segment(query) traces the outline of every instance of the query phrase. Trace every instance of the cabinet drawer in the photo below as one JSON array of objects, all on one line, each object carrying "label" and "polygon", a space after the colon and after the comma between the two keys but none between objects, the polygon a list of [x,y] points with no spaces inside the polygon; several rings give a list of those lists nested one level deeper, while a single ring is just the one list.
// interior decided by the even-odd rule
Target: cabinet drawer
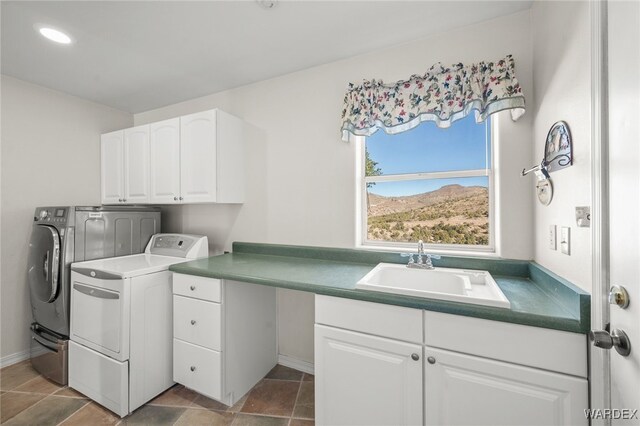
[{"label": "cabinet drawer", "polygon": [[423,343],[422,318],[422,310],[389,305],[320,295],[315,296],[315,324],[321,324],[400,340],[419,343]]},{"label": "cabinet drawer", "polygon": [[582,334],[462,316],[425,311],[425,341],[428,346],[474,355],[587,378],[587,345],[586,336]]},{"label": "cabinet drawer", "polygon": [[174,339],[173,380],[208,397],[219,400],[221,399],[222,389],[221,352],[207,349],[182,341],[178,339]]},{"label": "cabinet drawer", "polygon": [[173,273],[173,293],[175,294],[216,302],[222,302],[221,293],[221,280],[213,278],[207,278],[190,275]]},{"label": "cabinet drawer", "polygon": [[173,297],[173,308],[174,338],[215,350],[221,350],[221,332],[222,328],[221,317],[221,304],[175,295]]}]

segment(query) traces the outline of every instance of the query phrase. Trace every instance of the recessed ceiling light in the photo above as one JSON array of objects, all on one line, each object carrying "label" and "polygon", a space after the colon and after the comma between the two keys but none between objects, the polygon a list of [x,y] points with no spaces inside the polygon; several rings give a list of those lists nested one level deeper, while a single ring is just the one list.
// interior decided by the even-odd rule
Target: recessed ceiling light
[{"label": "recessed ceiling light", "polygon": [[39,30],[40,34],[46,38],[57,43],[64,44],[69,44],[73,41],[68,35],[58,30],[48,27],[40,27]]}]

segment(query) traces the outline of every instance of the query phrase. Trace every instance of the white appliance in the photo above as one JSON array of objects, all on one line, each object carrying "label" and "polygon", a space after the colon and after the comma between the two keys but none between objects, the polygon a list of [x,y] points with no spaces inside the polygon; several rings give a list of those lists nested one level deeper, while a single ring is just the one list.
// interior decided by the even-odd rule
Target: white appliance
[{"label": "white appliance", "polygon": [[120,416],[125,416],[174,384],[172,377],[172,341],[173,337],[172,290],[172,275],[168,270],[170,265],[208,256],[208,237],[177,234],[155,234],[142,254],[73,263],[71,267],[71,312],[69,358],[69,385]]}]

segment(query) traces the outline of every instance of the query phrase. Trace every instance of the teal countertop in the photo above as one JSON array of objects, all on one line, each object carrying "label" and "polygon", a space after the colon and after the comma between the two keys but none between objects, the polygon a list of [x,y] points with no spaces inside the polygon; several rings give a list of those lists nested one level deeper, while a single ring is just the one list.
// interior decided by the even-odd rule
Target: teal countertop
[{"label": "teal countertop", "polygon": [[359,250],[245,243],[235,242],[232,253],[196,260],[171,266],[170,270],[179,273],[208,277],[233,280],[353,299],[415,308],[586,334],[590,328],[590,298],[589,294],[553,273],[532,262],[512,260],[479,258],[445,257],[434,262],[435,267],[453,267],[488,270],[511,303],[511,309],[499,308],[361,290],[356,289],[356,283],[379,262],[407,263],[399,254]]}]

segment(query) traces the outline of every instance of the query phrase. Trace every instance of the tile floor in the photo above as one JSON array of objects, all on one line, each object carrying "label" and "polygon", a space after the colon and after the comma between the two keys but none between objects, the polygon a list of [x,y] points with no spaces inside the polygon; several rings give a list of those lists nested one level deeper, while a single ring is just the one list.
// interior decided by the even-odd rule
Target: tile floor
[{"label": "tile floor", "polygon": [[314,426],[314,376],[293,369],[278,365],[241,400],[231,408],[198,394],[180,385],[176,385],[137,410],[126,418],[122,419],[68,387],[62,387],[45,379],[32,369],[28,360],[0,370],[0,424],[5,425],[36,425],[40,426],[55,425],[163,425],[306,426]]}]

